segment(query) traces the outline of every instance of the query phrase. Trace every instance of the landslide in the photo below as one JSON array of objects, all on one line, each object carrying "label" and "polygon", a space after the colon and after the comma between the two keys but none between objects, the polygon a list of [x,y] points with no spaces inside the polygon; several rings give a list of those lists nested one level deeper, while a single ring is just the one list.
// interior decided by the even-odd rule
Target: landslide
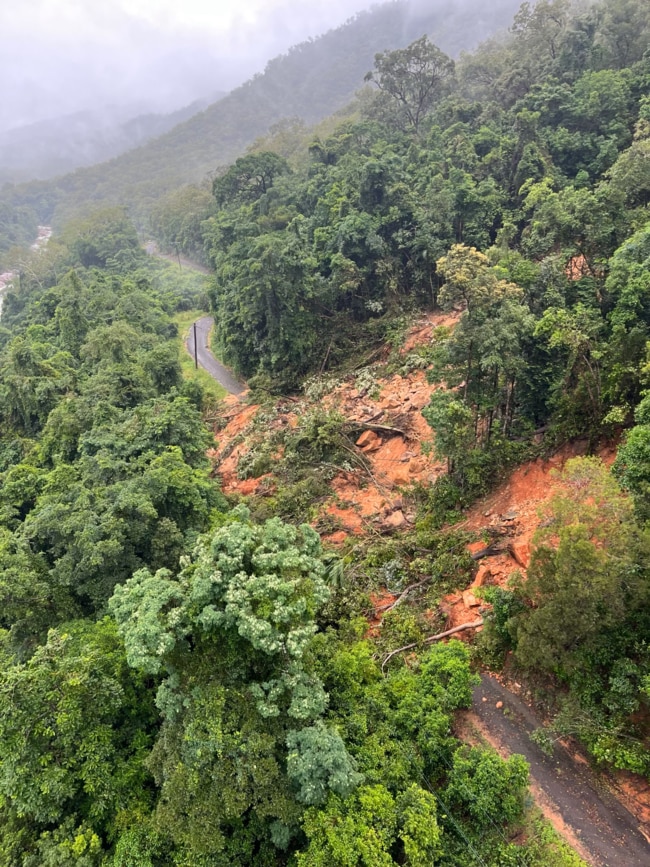
[{"label": "landslide", "polygon": [[[365,556],[367,546],[390,544],[399,555],[402,540],[417,538],[409,554],[417,553],[418,490],[430,485],[445,472],[445,466],[433,456],[433,433],[421,414],[436,386],[426,381],[427,351],[435,328],[454,326],[459,314],[428,313],[411,322],[400,348],[386,351],[382,360],[340,376],[323,375],[310,382],[302,395],[256,404],[249,395],[227,397],[217,428],[215,446],[208,452],[226,495],[246,501],[253,509],[294,509],[290,517],[312,523],[326,546],[348,557],[348,563]],[[467,560],[454,576],[461,581],[453,590],[413,599],[427,582],[406,578],[401,587],[390,584],[390,560],[384,568],[389,580],[368,590],[363,613],[382,653],[386,654],[403,643],[404,627],[396,628],[391,617],[413,589],[408,601],[419,607],[420,625],[431,634],[477,621],[489,606],[481,598],[481,587],[504,586],[516,570],[524,574],[529,564],[534,533],[545,520],[545,509],[561,484],[560,473],[568,459],[586,454],[588,442],[578,441],[519,465],[499,486],[468,509],[463,520],[452,528]],[[310,417],[333,418],[345,433],[347,461],[323,463],[324,485],[292,495],[293,489],[287,483],[287,440],[296,439]],[[619,772],[598,778],[635,817],[643,834],[650,835],[650,788],[640,776]],[[506,677],[502,686],[520,701],[532,698],[525,688]],[[606,444],[597,453],[607,466],[616,458],[616,444]],[[568,743],[570,759],[579,764],[587,762],[576,744]],[[480,628],[458,632],[454,637],[471,642]],[[541,804],[550,819],[555,822],[557,807]],[[283,487],[290,496],[282,498]]]},{"label": "landslide", "polygon": [[428,383],[420,350],[428,345],[434,328],[455,324],[456,314],[427,314],[413,323],[401,348],[384,360],[341,377],[326,376],[308,386],[304,395],[264,405],[228,401],[223,416],[223,425],[217,433],[217,445],[211,452],[224,492],[229,495],[269,497],[278,489],[277,471],[256,474],[254,457],[274,442],[279,443],[271,459],[276,466],[283,453],[282,432],[298,430],[306,418],[315,413],[339,419],[346,441],[341,445],[350,453],[338,464],[331,462],[327,464],[329,493],[310,503],[307,518],[322,534],[324,542],[340,547],[350,536],[396,531],[413,526],[415,509],[402,494],[403,489],[417,485],[430,485],[445,469],[432,453],[433,433],[421,414],[435,387]]}]

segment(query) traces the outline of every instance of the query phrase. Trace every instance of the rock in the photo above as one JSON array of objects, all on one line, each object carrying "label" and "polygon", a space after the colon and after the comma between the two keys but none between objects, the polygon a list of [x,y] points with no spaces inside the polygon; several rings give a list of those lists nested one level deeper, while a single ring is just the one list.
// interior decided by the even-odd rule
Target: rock
[{"label": "rock", "polygon": [[374,431],[366,430],[360,436],[355,444],[365,452],[373,451],[379,449],[382,443],[381,437]]},{"label": "rock", "polygon": [[503,707],[503,703],[502,701],[498,701],[495,706],[497,710],[498,709],[502,709]]},{"label": "rock", "polygon": [[396,510],[389,515],[383,522],[384,527],[391,529],[402,529],[406,524],[406,518],[401,510]]},{"label": "rock", "polygon": [[486,583],[488,579],[492,577],[492,573],[490,567],[484,564],[480,566],[475,577],[474,581],[472,583],[472,587],[478,588],[482,587]]},{"label": "rock", "polygon": [[484,696],[483,698],[482,696],[482,702],[486,703],[488,699]]},{"label": "rock", "polygon": [[408,468],[409,467],[406,466],[395,469],[392,474],[392,480],[395,485],[400,486],[409,484],[410,480],[409,475]]},{"label": "rock", "polygon": [[467,608],[472,608],[479,607],[481,603],[474,595],[470,590],[467,590],[462,593],[463,603]]},{"label": "rock", "polygon": [[422,458],[415,458],[410,462],[409,467],[409,471],[411,475],[417,475],[423,472],[426,468],[426,461]]},{"label": "rock", "polygon": [[338,545],[343,543],[347,540],[348,536],[347,531],[340,530],[342,531],[337,531],[326,537],[325,536],[325,540],[331,544]]},{"label": "rock", "polygon": [[503,515],[503,519],[507,521],[512,521],[516,519],[518,515],[517,511],[513,509],[511,509]]},{"label": "rock", "polygon": [[530,561],[531,554],[530,543],[526,541],[519,540],[512,543],[510,547],[510,552],[516,563],[524,569],[528,568]]}]

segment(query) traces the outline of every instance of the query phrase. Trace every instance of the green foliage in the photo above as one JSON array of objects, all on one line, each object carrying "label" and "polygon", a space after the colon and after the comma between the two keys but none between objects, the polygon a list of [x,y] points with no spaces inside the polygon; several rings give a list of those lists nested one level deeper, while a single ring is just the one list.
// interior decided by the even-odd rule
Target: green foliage
[{"label": "green foliage", "polygon": [[622,494],[611,474],[595,459],[575,459],[567,463],[563,479],[567,492],[553,500],[550,526],[538,532],[527,578],[514,590],[523,607],[505,622],[506,633],[516,638],[516,655],[521,665],[559,676],[569,685],[569,692],[554,724],[558,732],[578,734],[598,760],[643,773],[648,773],[648,753],[642,742],[643,733],[633,721],[635,713],[647,706],[648,697],[643,684],[649,662],[645,638],[648,626],[645,614],[648,592],[647,558],[648,544],[647,531],[635,522],[630,500]]},{"label": "green foliage", "polygon": [[[324,867],[329,864],[338,867],[371,867],[401,863],[409,865],[434,865],[437,861],[440,850],[435,797],[413,783],[396,801],[382,785],[361,787],[354,797],[344,801],[331,795],[326,811],[308,811],[303,825],[309,841],[309,848],[297,856],[298,867]],[[396,861],[390,854],[397,846],[403,851],[403,859]]]},{"label": "green foliage", "polygon": [[424,118],[444,95],[454,71],[454,62],[424,36],[404,49],[380,53],[375,56],[375,71],[367,74],[365,80],[374,82],[382,93],[398,104],[400,114],[405,118],[402,122],[417,133]]},{"label": "green foliage", "polygon": [[[483,491],[495,475],[516,453],[516,447],[508,441],[514,430],[520,385],[525,369],[525,346],[533,331],[533,317],[524,303],[523,289],[501,278],[501,270],[490,266],[487,256],[463,245],[454,245],[448,255],[438,261],[438,268],[447,279],[440,292],[441,301],[448,306],[463,305],[464,312],[453,332],[441,332],[434,336],[433,365],[428,377],[447,386],[435,391],[423,414],[435,432],[434,448],[439,458],[446,459],[451,480],[464,498],[470,499]],[[453,491],[441,491],[443,499]]]},{"label": "green foliage", "polygon": [[[297,529],[273,519],[260,526],[252,525],[244,507],[236,508],[222,527],[198,543],[192,563],[187,561],[176,580],[168,571],[140,572],[116,591],[110,605],[124,638],[128,658],[133,667],[165,675],[156,699],[163,715],[162,732],[152,757],[152,766],[162,790],[158,813],[178,844],[185,843],[197,851],[217,853],[223,849],[227,835],[241,825],[252,840],[270,833],[269,822],[292,826],[299,815],[298,803],[319,804],[332,791],[346,795],[361,781],[338,733],[323,722],[328,697],[305,656],[316,629],[314,617],[329,595],[318,537],[306,524]],[[206,774],[215,781],[207,790],[201,783]],[[212,840],[205,837],[205,822],[213,831]]]},{"label": "green foliage", "polygon": [[201,261],[203,256],[203,237],[201,224],[215,212],[214,200],[207,189],[189,185],[175,190],[160,198],[151,211],[150,220],[152,231],[165,251],[176,254],[181,253]]},{"label": "green foliage", "polygon": [[50,632],[46,643],[25,663],[12,656],[4,634],[0,692],[2,696],[0,719],[0,788],[3,818],[2,844],[26,821],[30,841],[46,863],[72,864],[72,854],[90,859],[73,863],[95,864],[91,856],[102,851],[102,838],[115,832],[115,814],[149,809],[152,794],[151,781],[143,762],[150,746],[156,716],[151,693],[142,677],[130,671],[113,622],[106,620],[99,623],[77,622]]},{"label": "green foliage", "polygon": [[324,802],[329,790],[342,796],[348,795],[364,778],[354,771],[354,765],[347,752],[343,741],[338,733],[327,729],[324,723],[320,723],[289,734],[287,741],[289,752],[287,759],[287,776],[298,789],[296,799],[305,804],[320,804]]},{"label": "green foliage", "polygon": [[529,607],[522,615],[517,637],[517,653],[523,664],[551,671],[570,672],[608,628],[621,624],[635,606],[641,605],[645,595],[647,578],[635,563],[643,554],[647,541],[633,522],[629,501],[621,493],[608,471],[595,459],[575,459],[568,462],[563,479],[569,494],[555,498],[553,505],[553,521],[545,531],[539,531],[534,555],[527,579],[521,590],[522,597]]},{"label": "green foliage", "polygon": [[[527,451],[532,433],[551,441],[615,433],[636,417],[615,466],[633,504],[594,460],[567,464],[567,495],[556,500],[538,538],[528,577],[485,593],[493,607],[480,643],[491,660],[512,649],[518,662],[560,686],[552,732],[580,736],[596,760],[645,774],[650,670],[647,606],[648,426],[648,185],[647,12],[642,0],[607,0],[579,11],[563,0],[522,6],[510,34],[453,63],[425,38],[387,53],[388,34],[420,35],[424,23],[414,18],[402,29],[402,4],[391,4],[270,64],[266,73],[148,150],[46,185],[3,191],[23,212],[0,207],[0,225],[17,237],[28,230],[32,209],[56,218],[101,194],[109,205],[125,194],[172,252],[186,251],[214,267],[210,283],[145,259],[122,208],[109,208],[79,221],[41,256],[15,257],[19,277],[5,297],[0,335],[0,592],[3,658],[0,667],[0,861],[14,867],[45,865],[310,865],[571,863],[552,842],[508,843],[522,819],[526,774],[522,760],[458,746],[452,714],[470,703],[473,683],[467,648],[456,641],[418,653],[440,595],[466,582],[472,568],[464,536],[438,529]],[[241,507],[230,514],[209,475],[199,389],[183,380],[174,314],[202,306],[208,284],[219,353],[262,389],[294,389],[306,373],[324,374],[346,361],[360,392],[375,388],[368,364],[414,312],[441,303],[458,322],[435,333],[415,362],[439,385],[425,413],[449,470],[429,491],[414,492],[420,511],[414,533],[375,542],[341,560],[323,558],[314,530],[273,519],[255,524]],[[240,475],[282,464],[255,516],[309,520],[332,475],[357,459],[342,417],[322,409],[303,415],[297,428],[270,435],[264,425]],[[263,132],[278,112],[316,117],[352,91],[377,49],[376,92],[365,91],[347,112],[312,131],[290,119],[242,157],[242,145]],[[386,614],[373,645],[363,640],[368,591],[387,586],[399,593],[414,583],[407,600]],[[461,9],[437,13],[436,38],[451,51],[456,13],[468,37],[477,23]],[[383,672],[377,657],[411,641],[417,652],[393,656]],[[210,181],[159,197],[210,169]],[[104,616],[108,600],[125,646]]]},{"label": "green foliage", "polygon": [[[650,517],[650,428],[648,424],[638,424],[627,435],[625,440],[618,453],[614,470],[623,487],[627,489],[633,496],[636,512],[640,520],[647,522]],[[646,397],[638,409],[646,408],[647,403]]]},{"label": "green foliage", "polygon": [[272,152],[258,152],[249,154],[236,160],[234,164],[222,175],[214,179],[212,191],[218,206],[222,206],[227,202],[248,203],[255,202],[269,191],[277,177],[288,172],[289,168],[286,160]]},{"label": "green foliage", "polygon": [[[157,294],[144,272],[118,276],[76,269],[50,284],[49,278],[22,286],[20,305],[9,305],[6,314],[13,335],[0,353],[0,416],[10,441],[20,444],[28,434],[37,440],[3,466],[0,498],[2,627],[10,629],[17,646],[28,646],[58,623],[102,611],[115,585],[142,566],[174,567],[186,546],[192,544],[197,532],[207,529],[214,508],[225,504],[208,475],[205,450],[209,441],[198,411],[184,395],[173,326],[165,310],[175,305],[173,296]],[[99,215],[92,231],[113,232],[115,215]],[[123,244],[119,235],[108,243]]]},{"label": "green foliage", "polygon": [[496,586],[484,588],[481,593],[482,598],[491,605],[491,610],[484,617],[485,627],[479,638],[479,647],[482,657],[490,664],[498,666],[503,663],[505,653],[513,649],[515,644],[513,632],[517,616],[523,613],[524,607],[522,600],[513,590]]},{"label": "green foliage", "polygon": [[137,234],[124,209],[115,207],[96,211],[89,219],[69,223],[64,236],[78,262],[85,267],[95,267],[106,268],[122,273],[132,270],[142,262],[144,254],[141,249]]}]

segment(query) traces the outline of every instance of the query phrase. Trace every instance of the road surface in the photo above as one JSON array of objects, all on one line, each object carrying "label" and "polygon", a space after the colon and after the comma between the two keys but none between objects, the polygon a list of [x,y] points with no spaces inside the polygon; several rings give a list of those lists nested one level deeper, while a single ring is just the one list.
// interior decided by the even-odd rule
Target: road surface
[{"label": "road surface", "polygon": [[240,394],[245,390],[246,386],[239,382],[229,370],[216,359],[208,347],[209,343],[209,334],[213,324],[213,318],[206,316],[197,320],[190,328],[186,344],[188,352],[194,357],[194,331],[196,326],[197,344],[197,356],[198,364],[204,369],[231,394]]},{"label": "road surface", "polygon": [[[494,678],[483,674],[480,685],[474,691],[472,710],[487,738],[503,752],[522,754],[530,764],[531,784],[542,792],[580,843],[583,857],[595,867],[650,867],[650,845],[638,829],[638,822],[603,785],[588,765],[576,762],[561,745],[556,745],[552,756],[546,755],[529,737],[530,733],[541,725],[529,707]],[[502,707],[496,708],[497,702],[503,702]]]}]

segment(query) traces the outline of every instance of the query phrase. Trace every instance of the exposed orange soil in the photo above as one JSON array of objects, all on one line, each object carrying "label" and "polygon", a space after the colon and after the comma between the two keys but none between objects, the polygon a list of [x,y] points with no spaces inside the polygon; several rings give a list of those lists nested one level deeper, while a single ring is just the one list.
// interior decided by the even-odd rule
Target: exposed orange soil
[{"label": "exposed orange soil", "polygon": [[[564,447],[549,459],[538,459],[520,466],[493,492],[478,502],[468,511],[466,519],[460,526],[476,533],[483,533],[503,551],[479,561],[472,585],[463,594],[451,594],[442,600],[441,607],[446,614],[450,628],[473,619],[480,605],[474,606],[477,601],[474,591],[483,586],[504,585],[517,569],[525,574],[529,564],[533,536],[543,520],[545,508],[560,486],[559,475],[567,460],[585,453],[586,443],[576,442]],[[611,465],[616,455],[615,446],[605,446],[598,455],[607,465]],[[471,554],[486,547],[486,542],[478,541],[468,546]]]},{"label": "exposed orange soil", "polygon": [[565,272],[568,278],[572,280],[579,280],[587,276],[593,276],[594,273],[583,254],[570,258],[566,266]]},{"label": "exposed orange soil", "polygon": [[444,313],[431,314],[425,317],[425,321],[417,324],[413,327],[405,339],[404,344],[401,350],[401,354],[406,354],[418,346],[426,343],[430,341],[434,329],[441,327],[453,328],[458,321],[460,315],[456,312]]},{"label": "exposed orange soil", "polygon": [[387,590],[380,592],[374,592],[370,593],[370,600],[373,607],[373,611],[372,616],[368,618],[369,622],[369,629],[365,636],[372,637],[376,635],[381,627],[382,619],[387,610],[395,603],[398,597]]},{"label": "exposed orange soil", "polygon": [[616,795],[626,807],[640,822],[639,829],[650,843],[650,784],[645,778],[629,772],[619,771],[613,774],[613,785]]},{"label": "exposed orange soil", "polygon": [[[412,521],[413,515],[404,512],[399,489],[415,482],[431,484],[443,470],[444,466],[423,452],[423,445],[432,445],[433,433],[421,413],[435,387],[427,382],[425,371],[418,370],[406,376],[382,377],[378,366],[372,395],[358,390],[353,379],[343,382],[320,401],[325,408],[338,411],[347,421],[360,424],[360,431],[366,423],[395,430],[366,430],[357,440],[359,455],[366,467],[342,472],[332,481],[333,496],[322,506],[321,514],[331,516],[341,528],[324,539],[337,546],[346,540],[346,534],[359,535],[372,526],[386,532],[402,529]],[[231,402],[225,414],[227,423],[218,435],[218,449],[210,451],[225,493],[247,495],[258,492],[261,479],[237,479],[237,466],[240,459],[249,449],[253,422],[260,408]],[[451,326],[458,320],[458,314],[437,314],[423,317],[413,326],[400,353],[405,355],[415,347],[429,342],[434,329],[442,325]],[[275,417],[266,427],[269,432],[284,426],[295,427],[300,416],[310,409],[307,398],[288,404],[281,400]]]}]

